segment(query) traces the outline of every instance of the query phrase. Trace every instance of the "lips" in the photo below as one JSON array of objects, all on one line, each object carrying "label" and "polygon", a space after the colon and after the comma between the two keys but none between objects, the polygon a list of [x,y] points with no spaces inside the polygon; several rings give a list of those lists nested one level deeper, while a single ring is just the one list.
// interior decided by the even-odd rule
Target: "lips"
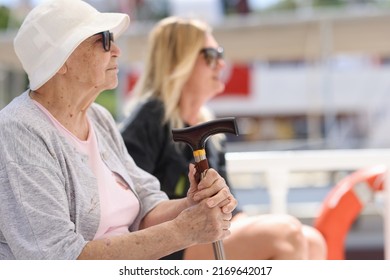
[{"label": "lips", "polygon": [[118,66],[116,65],[113,66],[108,68],[108,70],[117,70],[118,68]]},{"label": "lips", "polygon": [[215,80],[221,81],[222,79],[222,75],[220,74],[216,75],[215,74],[212,78]]}]

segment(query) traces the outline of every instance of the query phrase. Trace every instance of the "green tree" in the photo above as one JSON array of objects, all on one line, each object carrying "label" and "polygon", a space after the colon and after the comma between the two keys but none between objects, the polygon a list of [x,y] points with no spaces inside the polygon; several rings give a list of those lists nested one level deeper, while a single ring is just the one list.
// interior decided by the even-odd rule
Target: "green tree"
[{"label": "green tree", "polygon": [[345,0],[313,0],[313,6],[340,6],[345,4]]},{"label": "green tree", "polygon": [[273,10],[293,10],[297,8],[297,2],[294,0],[283,0],[276,4],[272,7],[270,8]]},{"label": "green tree", "polygon": [[10,19],[10,12],[9,8],[8,8],[4,6],[0,6],[0,29],[4,29],[8,28],[8,26]]}]

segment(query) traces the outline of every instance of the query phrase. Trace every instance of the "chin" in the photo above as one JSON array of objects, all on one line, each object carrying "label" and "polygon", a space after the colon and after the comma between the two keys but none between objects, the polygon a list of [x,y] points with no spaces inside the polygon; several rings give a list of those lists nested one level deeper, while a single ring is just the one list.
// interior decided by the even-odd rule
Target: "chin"
[{"label": "chin", "polygon": [[107,85],[106,89],[109,90],[114,89],[118,86],[118,82],[116,79],[116,81],[111,83]]},{"label": "chin", "polygon": [[221,84],[218,88],[217,93],[218,91],[218,94],[222,93],[225,89],[225,84]]}]

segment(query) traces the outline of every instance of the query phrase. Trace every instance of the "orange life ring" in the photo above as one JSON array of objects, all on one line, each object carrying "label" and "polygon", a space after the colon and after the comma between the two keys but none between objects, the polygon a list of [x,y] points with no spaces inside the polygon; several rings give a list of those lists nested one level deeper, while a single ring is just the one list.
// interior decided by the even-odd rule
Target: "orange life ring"
[{"label": "orange life ring", "polygon": [[340,260],[345,259],[345,251],[344,247],[346,238],[351,226],[366,204],[375,192],[383,190],[383,180],[386,170],[386,166],[374,166],[369,168],[365,168],[354,172],[348,175],[335,185],[324,200],[319,213],[314,222],[314,227],[322,233],[326,241],[328,248],[328,253],[327,258],[333,260]]}]

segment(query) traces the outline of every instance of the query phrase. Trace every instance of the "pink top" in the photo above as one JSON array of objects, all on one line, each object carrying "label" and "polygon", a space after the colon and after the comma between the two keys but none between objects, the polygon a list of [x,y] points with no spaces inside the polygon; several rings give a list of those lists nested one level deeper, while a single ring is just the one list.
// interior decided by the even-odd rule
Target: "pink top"
[{"label": "pink top", "polygon": [[88,120],[89,130],[88,139],[84,142],[75,136],[53,117],[50,112],[39,103],[34,100],[34,102],[48,117],[63,136],[82,154],[87,155],[88,159],[88,164],[97,179],[99,194],[101,213],[99,227],[93,239],[100,239],[111,236],[115,236],[123,234],[129,231],[128,229],[135,219],[139,211],[139,202],[125,181],[117,174],[108,169],[101,157],[99,151],[96,136],[93,127]]}]

